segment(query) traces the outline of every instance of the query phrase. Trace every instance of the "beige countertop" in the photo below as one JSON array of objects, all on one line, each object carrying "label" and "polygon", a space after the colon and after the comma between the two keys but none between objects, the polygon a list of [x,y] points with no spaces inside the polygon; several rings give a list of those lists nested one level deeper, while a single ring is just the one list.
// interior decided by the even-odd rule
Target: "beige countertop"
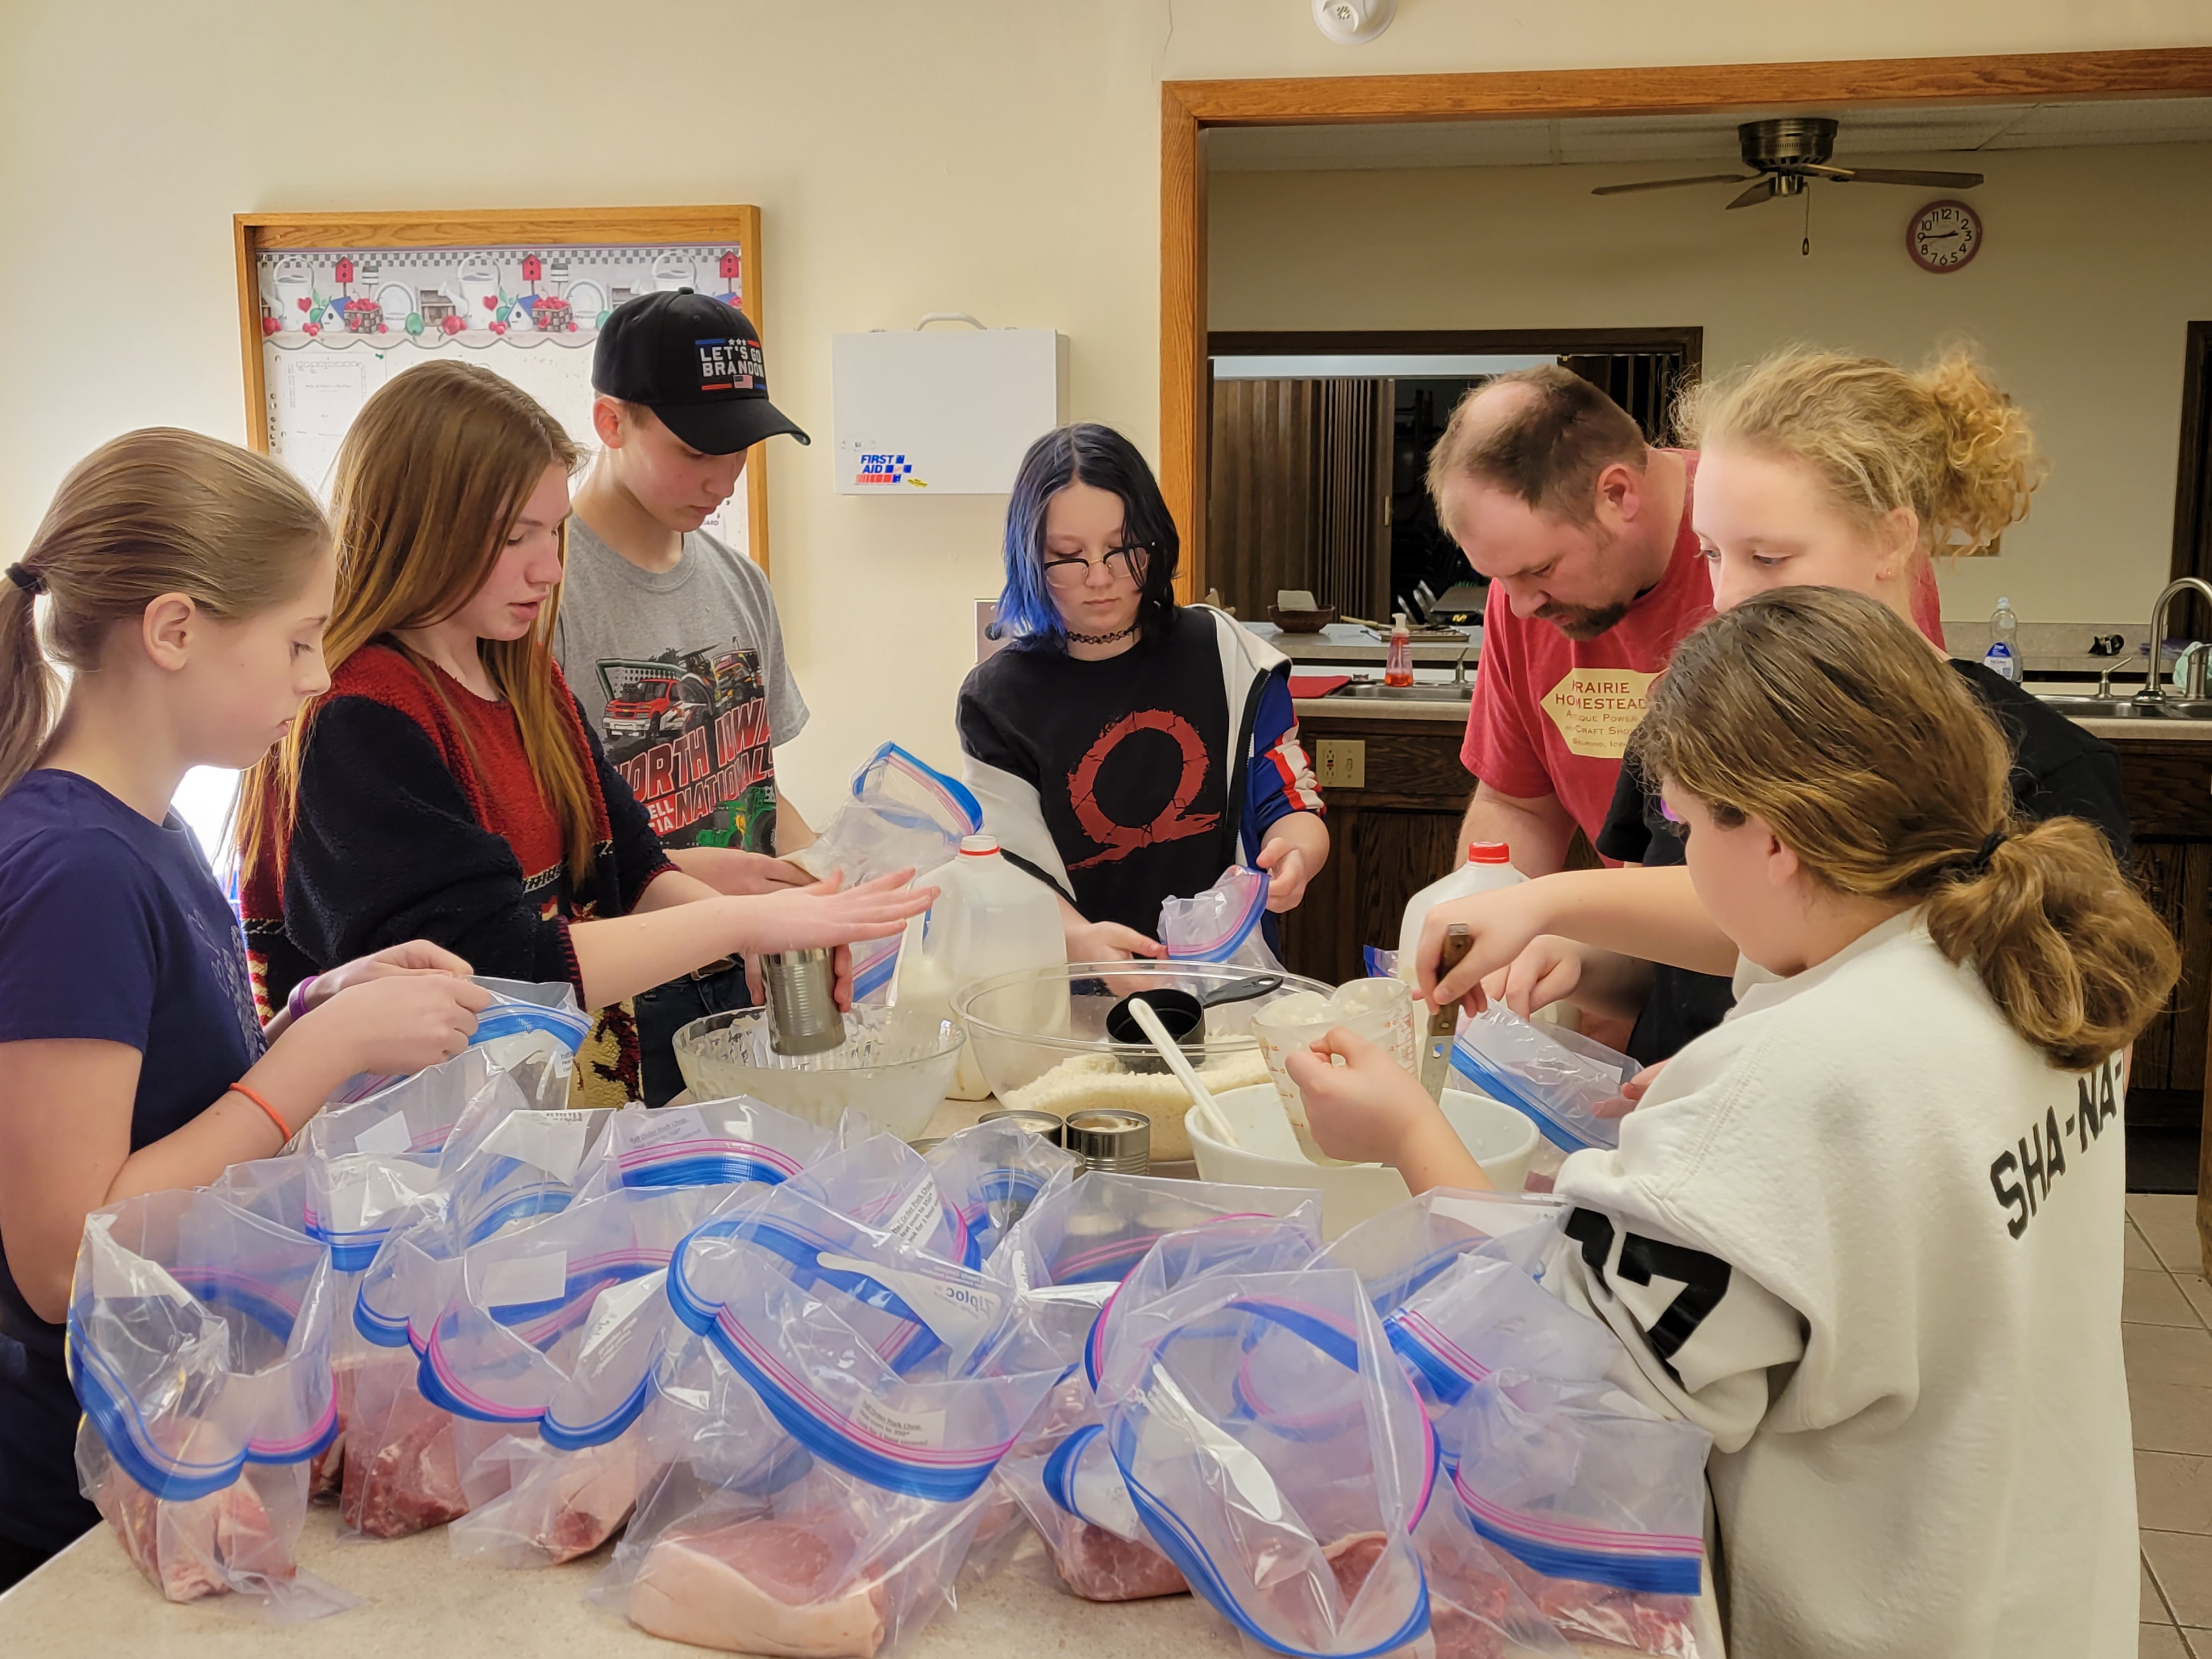
[{"label": "beige countertop", "polygon": [[1294,701],[1294,713],[1301,723],[1318,720],[1354,719],[1443,725],[1462,730],[1467,723],[1469,704],[1465,699],[1361,699],[1332,696]]}]

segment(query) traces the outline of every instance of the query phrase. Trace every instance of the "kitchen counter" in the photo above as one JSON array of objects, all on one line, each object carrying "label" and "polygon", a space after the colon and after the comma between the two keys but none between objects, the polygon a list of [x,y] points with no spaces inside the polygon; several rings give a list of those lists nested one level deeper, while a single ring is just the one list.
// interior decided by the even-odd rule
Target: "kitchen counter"
[{"label": "kitchen counter", "polygon": [[1466,699],[1426,698],[1359,698],[1335,696],[1294,700],[1294,713],[1302,725],[1313,720],[1351,719],[1421,722],[1446,721],[1462,729],[1467,720],[1469,704]]},{"label": "kitchen counter", "polygon": [[[1382,666],[1388,656],[1387,641],[1376,640],[1362,625],[1342,623],[1332,623],[1317,634],[1286,635],[1270,623],[1248,622],[1241,625],[1299,664]],[[1465,630],[1465,639],[1448,641],[1409,641],[1413,660],[1417,665],[1450,668],[1464,650],[1470,670],[1479,659],[1481,629],[1475,625]]]},{"label": "kitchen counter", "polygon": [[[131,1565],[107,1526],[98,1527],[0,1599],[0,1651],[11,1659],[80,1659],[93,1654],[155,1659],[390,1659],[398,1655],[527,1656],[527,1659],[672,1659],[710,1651],[655,1638],[582,1599],[612,1554],[611,1544],[574,1563],[538,1570],[507,1570],[453,1559],[442,1528],[394,1540],[340,1544],[335,1506],[312,1508],[297,1553],[301,1568],[362,1598],[364,1605],[330,1618],[289,1626],[267,1623],[250,1603],[220,1598],[187,1606],[166,1603]],[[902,1659],[1237,1659],[1243,1650],[1222,1621],[1188,1594],[1115,1605],[1084,1602],[1060,1588],[1039,1539],[1029,1533],[1006,1566],[979,1584],[961,1586],[957,1612],[942,1612],[902,1653]],[[1692,1622],[1702,1651],[1721,1653],[1716,1605],[1710,1590],[1698,1600]],[[1578,1648],[1589,1659],[1620,1658],[1620,1649]]]}]

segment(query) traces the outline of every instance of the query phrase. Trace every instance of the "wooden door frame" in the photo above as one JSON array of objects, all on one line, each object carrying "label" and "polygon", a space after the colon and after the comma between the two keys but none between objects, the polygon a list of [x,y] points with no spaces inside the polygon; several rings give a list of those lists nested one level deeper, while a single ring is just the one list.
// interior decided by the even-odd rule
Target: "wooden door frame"
[{"label": "wooden door frame", "polygon": [[1760,110],[2070,100],[2212,94],[2212,47],[2044,54],[1486,73],[1166,82],[1162,82],[1160,482],[1182,538],[1181,589],[1204,591],[1203,501],[1206,430],[1206,193],[1200,134],[1209,127],[1757,112]]}]

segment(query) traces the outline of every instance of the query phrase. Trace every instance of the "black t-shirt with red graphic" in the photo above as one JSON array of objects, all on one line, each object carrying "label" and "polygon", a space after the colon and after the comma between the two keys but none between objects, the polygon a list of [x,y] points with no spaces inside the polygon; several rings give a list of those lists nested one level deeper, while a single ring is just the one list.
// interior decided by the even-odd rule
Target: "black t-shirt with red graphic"
[{"label": "black t-shirt with red graphic", "polygon": [[1015,644],[972,672],[961,694],[958,715],[962,747],[970,759],[1035,787],[1043,822],[1060,857],[1076,908],[1089,920],[1117,921],[1149,936],[1155,934],[1164,899],[1206,890],[1238,856],[1239,829],[1248,803],[1226,758],[1237,751],[1214,623],[1205,611],[1178,608],[1170,624],[1115,658],[1083,661],[1049,647]]}]

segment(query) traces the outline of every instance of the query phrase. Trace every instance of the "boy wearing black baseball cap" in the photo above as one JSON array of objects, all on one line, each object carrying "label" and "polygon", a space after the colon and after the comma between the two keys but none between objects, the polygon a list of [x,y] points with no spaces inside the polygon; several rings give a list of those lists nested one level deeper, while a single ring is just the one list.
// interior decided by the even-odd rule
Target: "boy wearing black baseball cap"
[{"label": "boy wearing black baseball cap", "polygon": [[[726,892],[753,894],[807,879],[778,856],[810,843],[814,833],[775,787],[774,750],[799,734],[809,712],[788,667],[772,592],[760,568],[701,527],[737,489],[750,446],[782,433],[806,444],[808,436],[770,403],[758,333],[734,307],[687,289],[638,296],[616,308],[599,333],[593,356],[594,430],[602,448],[574,498],[555,648],[568,683],[680,868]],[[670,1044],[674,1031],[694,1018],[749,1004],[743,968],[736,963],[656,988],[636,1000],[647,1103],[658,1106],[683,1087]]]}]

